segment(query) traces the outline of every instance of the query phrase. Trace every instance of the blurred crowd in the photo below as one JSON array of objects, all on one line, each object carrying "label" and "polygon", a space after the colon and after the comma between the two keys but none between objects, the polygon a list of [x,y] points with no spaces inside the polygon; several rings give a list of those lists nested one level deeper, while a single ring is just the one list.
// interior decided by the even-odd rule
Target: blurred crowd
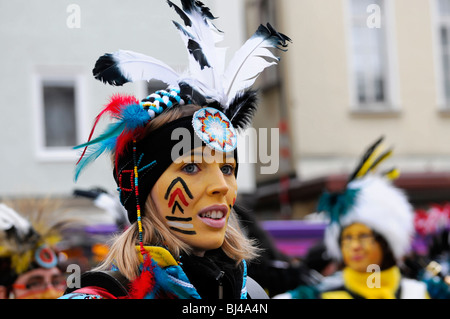
[{"label": "blurred crowd", "polygon": [[[75,198],[87,198],[104,214],[110,217],[111,223],[91,224],[74,217],[70,210],[62,210],[60,200],[44,199],[11,201],[0,204],[0,213],[1,241],[0,248],[0,298],[49,299],[58,298],[73,281],[73,269],[69,265],[76,265],[78,274],[88,271],[103,261],[108,252],[110,241],[129,226],[124,210],[114,196],[101,189],[75,190],[73,194]],[[283,299],[313,299],[322,298],[320,293],[342,286],[342,271],[345,267],[345,263],[330,256],[323,238],[318,238],[309,248],[305,255],[293,256],[283,252],[270,232],[263,228],[251,211],[236,205],[242,225],[248,236],[257,240],[263,252],[258,260],[249,265],[249,275],[262,286],[270,298]],[[450,203],[430,205],[429,209],[416,209],[414,213],[414,235],[408,252],[398,264],[402,276],[424,283],[427,289],[427,297],[434,299],[450,299]]]}]

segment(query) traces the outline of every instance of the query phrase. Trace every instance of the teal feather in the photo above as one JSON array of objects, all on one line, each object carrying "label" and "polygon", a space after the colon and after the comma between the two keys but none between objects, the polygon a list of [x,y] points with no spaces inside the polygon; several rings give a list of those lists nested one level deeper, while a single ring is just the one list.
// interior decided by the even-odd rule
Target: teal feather
[{"label": "teal feather", "polygon": [[85,143],[75,146],[74,149],[78,149],[88,147],[85,154],[82,157],[76,166],[74,179],[77,180],[82,170],[106,151],[112,152],[116,150],[117,147],[123,147],[127,134],[124,133],[136,132],[140,128],[144,127],[149,122],[150,118],[149,114],[138,104],[131,104],[121,110],[120,114],[114,117],[119,121],[109,124],[104,132],[96,138]]},{"label": "teal feather", "polygon": [[77,181],[80,174],[87,166],[95,160],[102,154],[106,151],[112,151],[116,148],[117,140],[118,136],[122,133],[125,126],[124,122],[120,121],[115,123],[109,124],[105,131],[98,137],[90,141],[80,145],[73,147],[76,149],[87,147],[86,152],[75,167],[75,171],[74,180]]},{"label": "teal feather", "polygon": [[75,168],[74,180],[77,181],[80,174],[88,165],[94,161],[101,155],[105,152],[112,152],[116,145],[117,140],[117,136],[114,136],[107,139],[103,140],[95,145],[90,145],[87,150],[84,157],[83,157]]},{"label": "teal feather", "polygon": [[355,204],[359,189],[346,189],[345,193],[332,193],[325,191],[319,199],[317,210],[320,212],[326,212],[330,218],[330,223],[339,223],[340,218],[346,214]]},{"label": "teal feather", "polygon": [[131,131],[146,125],[150,119],[149,114],[137,104],[132,104],[123,109],[120,115],[121,116],[117,116],[118,121],[114,123],[108,125],[105,131],[98,137],[85,143],[75,146],[74,149],[84,148],[84,147],[99,143],[112,137],[121,135],[125,131]]},{"label": "teal feather", "polygon": [[85,143],[75,146],[74,149],[84,148],[84,147],[93,145],[94,144],[100,143],[113,137],[117,137],[118,136],[122,133],[124,129],[126,124],[122,121],[120,121],[108,125],[108,126],[104,132],[98,137]]}]

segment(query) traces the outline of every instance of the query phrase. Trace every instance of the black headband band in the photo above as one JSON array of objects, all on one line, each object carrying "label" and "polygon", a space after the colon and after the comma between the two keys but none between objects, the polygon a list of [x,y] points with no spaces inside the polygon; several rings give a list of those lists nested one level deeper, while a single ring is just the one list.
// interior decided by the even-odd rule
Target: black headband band
[{"label": "black headband band", "polygon": [[[197,135],[194,131],[192,123],[192,116],[187,116],[173,121],[166,124],[157,129],[141,140],[137,141],[135,145],[136,148],[135,153],[131,144],[122,156],[121,156],[116,164],[113,174],[118,187],[121,202],[128,212],[128,218],[131,223],[137,221],[137,195],[139,198],[139,203],[141,211],[141,215],[145,215],[145,202],[152,188],[159,178],[170,165],[178,158],[190,154],[191,150],[197,147],[206,145]],[[138,173],[138,194],[136,191],[135,182],[136,182],[134,169],[136,165]],[[237,163],[237,148],[233,152]],[[237,165],[235,173],[237,175]]]}]

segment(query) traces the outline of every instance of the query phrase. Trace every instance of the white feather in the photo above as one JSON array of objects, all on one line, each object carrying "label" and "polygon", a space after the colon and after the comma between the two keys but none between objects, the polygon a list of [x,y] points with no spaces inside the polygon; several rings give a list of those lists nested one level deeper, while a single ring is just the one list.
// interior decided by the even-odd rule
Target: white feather
[{"label": "white feather", "polygon": [[228,66],[224,76],[224,87],[225,93],[229,98],[227,105],[235,95],[240,91],[250,87],[255,82],[257,78],[264,69],[270,66],[277,64],[278,58],[270,51],[266,48],[274,47],[273,41],[257,33],[255,33],[235,54]]},{"label": "white feather", "polygon": [[16,228],[20,236],[24,236],[29,233],[32,227],[30,223],[16,212],[12,209],[4,204],[0,204],[0,230],[6,231],[14,227]]},{"label": "white feather", "polygon": [[177,81],[179,74],[168,65],[165,63],[159,60],[149,56],[131,51],[125,50],[120,50],[114,53],[113,52],[113,57],[122,74],[131,82],[144,80],[149,81],[153,79],[159,80],[171,86],[177,86]]},{"label": "white feather", "polygon": [[191,26],[181,27],[179,24],[177,27],[184,42],[187,48],[188,39],[191,39],[198,43],[210,67],[201,68],[200,65],[190,53],[189,56],[189,72],[191,77],[202,83],[201,87],[209,87],[208,91],[209,93],[208,97],[215,97],[220,103],[226,99],[223,88],[223,75],[225,67],[225,62],[226,48],[217,47],[216,45],[223,40],[223,35],[219,33],[215,26],[197,10],[193,10],[185,13],[189,18],[191,22]]}]

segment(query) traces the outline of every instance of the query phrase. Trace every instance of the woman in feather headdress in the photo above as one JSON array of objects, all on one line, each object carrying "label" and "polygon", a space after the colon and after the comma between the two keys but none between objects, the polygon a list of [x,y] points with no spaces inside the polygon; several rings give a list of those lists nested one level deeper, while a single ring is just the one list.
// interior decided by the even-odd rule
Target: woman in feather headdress
[{"label": "woman in feather headdress", "polygon": [[9,204],[0,203],[0,299],[56,299],[62,295],[66,286],[65,276],[58,267],[59,263],[57,244],[61,239],[61,232],[72,220],[64,217],[63,212],[59,209],[59,202],[50,199],[36,200],[18,200]]},{"label": "woman in feather headdress", "polygon": [[138,299],[179,298],[248,298],[247,288],[253,281],[247,275],[247,262],[256,257],[258,252],[255,243],[247,238],[241,230],[233,208],[237,195],[237,131],[248,126],[256,109],[256,92],[250,88],[260,73],[267,67],[276,64],[278,60],[269,49],[287,47],[288,37],[274,30],[270,25],[260,26],[256,32],[235,54],[229,65],[225,68],[224,49],[216,46],[223,36],[211,21],[216,18],[200,1],[182,0],[182,8],[169,1],[168,3],[182,19],[183,24],[173,21],[186,45],[190,61],[188,70],[180,75],[162,61],[134,52],[121,50],[99,58],[92,73],[97,79],[113,85],[122,85],[128,82],[157,79],[167,84],[167,89],[155,92],[141,101],[131,96],[116,95],[97,117],[94,126],[105,113],[115,120],[98,138],[92,139],[93,128],[88,142],[79,146],[84,149],[76,168],[75,177],[90,163],[105,152],[112,154],[114,173],[121,202],[127,210],[131,226],[112,245],[106,261],[95,270],[84,274],[81,279],[82,289],[70,290],[61,298],[134,298]]},{"label": "woman in feather headdress", "polygon": [[299,287],[276,298],[300,298],[302,292],[314,290],[315,297],[325,299],[421,299],[429,297],[425,283],[403,276],[400,267],[403,259],[411,249],[411,241],[414,234],[414,228],[413,224],[414,212],[413,208],[404,192],[392,184],[392,179],[398,177],[399,171],[395,168],[380,174],[374,173],[380,164],[392,154],[392,149],[384,150],[382,137],[369,147],[350,176],[345,189],[341,192],[330,193],[325,191],[319,200],[318,211],[326,213],[329,218],[330,222],[325,231],[324,241],[327,249],[327,254],[332,258],[343,265],[342,270],[311,289]]}]

